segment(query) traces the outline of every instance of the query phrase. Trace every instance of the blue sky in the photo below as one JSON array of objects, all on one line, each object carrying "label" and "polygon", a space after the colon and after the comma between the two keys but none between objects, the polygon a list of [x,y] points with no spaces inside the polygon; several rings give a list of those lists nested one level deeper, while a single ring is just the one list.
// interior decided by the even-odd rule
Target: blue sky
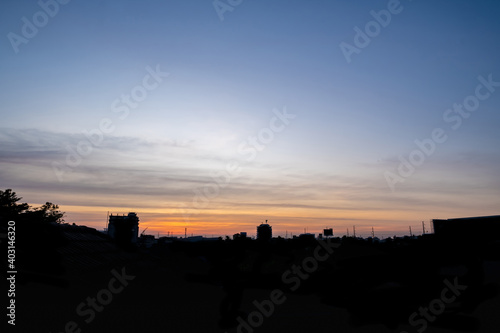
[{"label": "blue sky", "polygon": [[[331,225],[342,230],[354,224],[387,231],[402,232],[410,224],[433,218],[498,214],[500,187],[499,155],[500,89],[489,94],[455,131],[443,118],[446,111],[475,93],[479,76],[500,82],[500,5],[495,1],[350,1],[245,1],[224,13],[222,22],[211,1],[73,1],[59,6],[58,11],[15,51],[8,33],[23,37],[24,16],[30,23],[42,9],[36,1],[20,2],[7,0],[0,5],[1,59],[0,187],[12,188],[32,204],[55,201],[67,212],[67,221],[100,227],[100,219],[107,210],[122,212],[135,209],[141,213],[143,223],[160,232],[189,223],[195,231],[222,233],[254,226],[267,218],[275,222],[275,230],[301,230],[304,224],[315,230]],[[397,183],[393,192],[386,181],[385,172],[397,173],[400,155],[407,158],[417,147],[413,141],[429,139],[434,128],[443,128],[447,137],[404,182]],[[87,139],[82,132],[96,130],[103,119],[109,119],[114,127],[76,166],[66,170],[62,182],[54,171],[54,162],[65,166],[68,149]],[[355,26],[363,30],[374,18],[369,12],[385,10],[392,5],[401,12],[391,15],[390,22],[372,37],[370,43],[347,61],[340,47],[342,42],[354,45]],[[295,116],[250,162],[237,148],[267,128],[278,110]],[[111,105],[142,85],[149,68],[168,73],[123,120]],[[211,174],[224,171],[231,161],[237,161],[242,170],[203,207],[192,207],[197,191],[214,183]],[[191,207],[189,221],[179,207]]]}]

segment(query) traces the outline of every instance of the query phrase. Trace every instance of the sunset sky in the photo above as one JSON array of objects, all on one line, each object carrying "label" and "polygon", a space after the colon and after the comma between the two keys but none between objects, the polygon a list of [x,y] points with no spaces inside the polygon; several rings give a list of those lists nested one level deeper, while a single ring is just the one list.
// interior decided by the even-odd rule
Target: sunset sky
[{"label": "sunset sky", "polygon": [[0,189],[11,188],[33,207],[48,201],[58,204],[69,222],[104,229],[107,213],[136,212],[148,234],[177,234],[224,235],[245,231],[254,236],[257,225],[268,219],[276,236],[306,231],[316,233],[329,226],[340,236],[355,224],[358,235],[369,236],[372,226],[378,236],[407,235],[409,226],[421,234],[421,221],[433,219],[500,214],[500,5],[498,1],[431,0],[373,1],[318,0],[232,1],[193,0],[147,1],[25,1],[5,0],[0,3]]}]

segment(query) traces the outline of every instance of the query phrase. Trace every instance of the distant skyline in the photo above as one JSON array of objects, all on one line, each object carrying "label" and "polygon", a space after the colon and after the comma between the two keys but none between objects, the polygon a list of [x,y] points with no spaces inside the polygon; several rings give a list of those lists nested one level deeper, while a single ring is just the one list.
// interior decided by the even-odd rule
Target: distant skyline
[{"label": "distant skyline", "polygon": [[314,234],[332,226],[336,235],[355,225],[358,234],[369,236],[373,226],[377,235],[409,234],[408,225],[420,234],[421,222],[436,218],[499,215],[500,202],[500,26],[500,3],[496,1],[326,1],[244,1],[239,4],[207,1],[103,1],[87,2],[46,0],[27,2],[7,0],[0,3],[0,101],[0,189],[10,188],[34,207],[50,200],[67,213],[66,222],[104,229],[107,213],[138,213],[141,231],[147,226],[150,234],[183,233],[229,235],[246,230],[252,236],[259,224],[268,219],[275,235],[303,233],[304,227]]}]

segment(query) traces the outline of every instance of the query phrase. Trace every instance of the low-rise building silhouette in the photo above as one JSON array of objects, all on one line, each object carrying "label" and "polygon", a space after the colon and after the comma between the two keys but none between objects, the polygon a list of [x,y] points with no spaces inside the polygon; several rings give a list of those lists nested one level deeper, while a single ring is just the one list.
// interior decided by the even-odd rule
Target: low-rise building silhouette
[{"label": "low-rise building silhouette", "polygon": [[484,239],[489,239],[500,240],[500,215],[494,216],[469,217],[465,218],[439,219],[433,219],[434,232],[436,236],[444,238],[456,238],[465,239],[469,238]]},{"label": "low-rise building silhouette", "polygon": [[293,236],[293,239],[310,240],[315,240],[316,238],[315,234],[309,233],[302,233],[304,234],[300,234],[297,236]]},{"label": "low-rise building silhouette", "polygon": [[323,234],[325,237],[332,236],[333,238],[333,229],[331,228],[327,228],[323,230]]},{"label": "low-rise building silhouette", "polygon": [[241,233],[237,233],[233,235],[233,240],[240,239],[246,239],[247,237],[247,233],[245,232],[239,232]]}]

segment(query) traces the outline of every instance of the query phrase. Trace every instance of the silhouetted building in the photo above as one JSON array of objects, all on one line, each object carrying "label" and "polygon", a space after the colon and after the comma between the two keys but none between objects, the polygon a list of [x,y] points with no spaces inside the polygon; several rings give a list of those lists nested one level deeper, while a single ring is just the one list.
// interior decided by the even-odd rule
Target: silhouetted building
[{"label": "silhouetted building", "polygon": [[266,222],[258,226],[257,229],[257,240],[270,240],[272,237],[272,227],[267,223],[267,219]]},{"label": "silhouetted building", "polygon": [[303,233],[305,234],[301,234],[297,237],[294,236],[294,238],[296,238],[304,240],[314,240],[315,238],[315,234],[309,233]]},{"label": "silhouetted building", "polygon": [[333,229],[331,228],[326,228],[328,229],[324,229],[323,234],[325,237],[329,236],[333,236]]},{"label": "silhouetted building", "polygon": [[136,213],[131,212],[127,215],[110,215],[109,218],[108,231],[108,235],[113,239],[120,245],[127,245],[136,244],[138,239],[139,223],[139,219]]},{"label": "silhouetted building", "polygon": [[450,238],[459,238],[463,239],[472,238],[491,239],[500,240],[500,215],[494,216],[472,217],[464,218],[442,219],[433,219],[434,232],[437,237]]},{"label": "silhouetted building", "polygon": [[139,238],[140,246],[147,248],[151,248],[157,241],[153,235],[149,235],[141,234],[141,236]]},{"label": "silhouetted building", "polygon": [[245,232],[239,232],[241,233],[237,233],[233,235],[233,240],[240,239],[246,239],[247,237],[247,233]]}]

